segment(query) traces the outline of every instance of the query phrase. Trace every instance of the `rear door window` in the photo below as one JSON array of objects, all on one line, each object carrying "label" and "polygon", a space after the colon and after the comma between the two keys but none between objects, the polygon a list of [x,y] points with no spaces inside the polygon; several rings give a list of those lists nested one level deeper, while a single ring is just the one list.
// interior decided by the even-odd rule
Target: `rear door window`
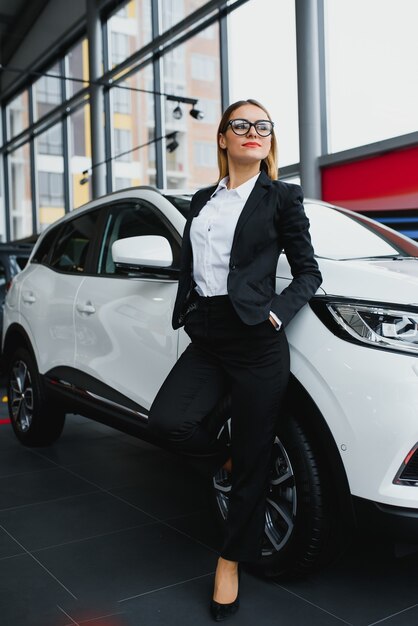
[{"label": "rear door window", "polygon": [[99,214],[99,210],[87,212],[81,216],[66,222],[55,241],[48,265],[52,268],[61,272],[81,274],[85,272],[89,253],[94,242]]}]

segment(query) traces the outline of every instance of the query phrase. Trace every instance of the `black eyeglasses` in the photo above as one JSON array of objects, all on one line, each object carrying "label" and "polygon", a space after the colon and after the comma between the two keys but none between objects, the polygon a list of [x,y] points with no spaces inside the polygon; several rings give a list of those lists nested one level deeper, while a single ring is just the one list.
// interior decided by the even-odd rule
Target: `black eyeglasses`
[{"label": "black eyeglasses", "polygon": [[263,137],[267,137],[273,132],[274,124],[271,120],[258,120],[253,123],[248,120],[244,119],[235,119],[231,120],[227,123],[224,133],[228,129],[228,125],[236,135],[242,136],[247,134],[252,126],[253,126],[257,134]]}]

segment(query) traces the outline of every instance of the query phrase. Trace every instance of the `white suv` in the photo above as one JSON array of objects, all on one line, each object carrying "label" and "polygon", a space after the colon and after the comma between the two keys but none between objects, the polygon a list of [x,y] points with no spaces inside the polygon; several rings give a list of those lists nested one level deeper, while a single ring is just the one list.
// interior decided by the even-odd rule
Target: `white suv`
[{"label": "white suv", "polygon": [[[318,202],[305,202],[313,241],[324,282],[314,299],[300,311],[286,329],[291,351],[291,381],[278,423],[273,466],[267,504],[263,555],[257,567],[265,574],[276,575],[307,571],[319,562],[351,524],[367,520],[372,527],[415,539],[418,535],[418,244],[367,218]],[[66,413],[79,413],[148,440],[147,414],[160,385],[187,344],[187,334],[170,326],[176,292],[181,239],[190,197],[164,195],[152,188],[140,187],[111,194],[65,216],[41,236],[24,271],[15,278],[6,298],[3,343],[7,361],[9,410],[14,432],[23,444],[33,446],[47,445],[60,437]],[[226,517],[228,507],[229,475],[223,469],[213,478],[213,494],[220,520]],[[283,254],[277,268],[278,293],[292,280],[286,258]],[[219,435],[228,436],[228,397],[220,407],[225,425]]]}]

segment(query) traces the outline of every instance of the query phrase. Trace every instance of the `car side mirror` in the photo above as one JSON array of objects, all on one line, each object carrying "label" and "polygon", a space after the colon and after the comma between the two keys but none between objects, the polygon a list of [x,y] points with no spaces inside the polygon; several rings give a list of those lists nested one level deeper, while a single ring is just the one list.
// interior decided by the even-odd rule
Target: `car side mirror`
[{"label": "car side mirror", "polygon": [[173,261],[173,257],[171,247],[167,239],[163,236],[151,235],[143,235],[116,240],[112,245],[112,257],[115,264],[118,269],[125,272],[158,272],[161,267],[162,273],[167,273],[172,265]]}]

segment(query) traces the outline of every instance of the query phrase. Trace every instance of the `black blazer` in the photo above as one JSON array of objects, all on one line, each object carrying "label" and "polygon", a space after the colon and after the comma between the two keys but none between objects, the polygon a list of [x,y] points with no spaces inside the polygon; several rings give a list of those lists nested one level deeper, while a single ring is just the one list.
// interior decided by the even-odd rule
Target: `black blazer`
[{"label": "black blazer", "polygon": [[[271,310],[282,322],[283,326],[287,325],[300,308],[310,300],[321,283],[322,279],[314,254],[309,233],[309,222],[303,208],[303,195],[300,186],[272,180],[262,171],[239,216],[233,239],[227,283],[228,295],[237,314],[245,324],[254,325],[267,320]],[[175,329],[183,325],[194,286],[192,275],[192,249],[190,239],[190,228],[193,218],[197,216],[216,188],[212,186],[200,190],[193,196],[183,236],[179,283],[172,322]],[[275,293],[275,281],[277,262],[282,249],[286,254],[294,280],[279,294]]]}]

